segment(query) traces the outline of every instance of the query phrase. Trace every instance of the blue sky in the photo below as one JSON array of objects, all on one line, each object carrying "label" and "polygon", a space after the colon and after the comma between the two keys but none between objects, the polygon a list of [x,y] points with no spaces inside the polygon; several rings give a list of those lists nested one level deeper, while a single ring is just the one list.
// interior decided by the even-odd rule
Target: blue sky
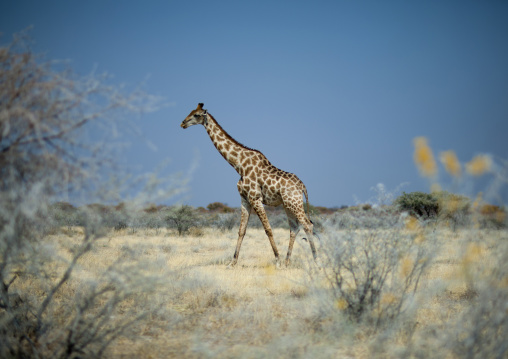
[{"label": "blue sky", "polygon": [[[374,195],[373,187],[382,182],[390,191],[405,182],[404,191],[429,190],[429,182],[419,176],[413,162],[412,139],[417,136],[427,136],[435,153],[453,148],[462,162],[468,162],[476,153],[487,153],[508,160],[508,1],[134,1],[33,1],[19,0],[0,2],[0,42],[9,43],[13,34],[31,25],[35,52],[44,52],[48,59],[67,59],[76,73],[84,75],[95,69],[114,75],[113,81],[134,86],[146,80],[144,89],[163,98],[172,105],[142,117],[137,125],[156,150],[142,142],[133,142],[123,160],[138,171],[151,171],[170,157],[167,172],[187,171],[197,157],[198,163],[182,201],[196,207],[217,201],[238,207],[240,202],[236,187],[238,175],[216,151],[203,128],[180,129],[180,122],[200,101],[235,140],[264,153],[275,166],[298,175],[307,186],[311,204],[331,207],[369,201]],[[438,180],[444,184],[451,182],[442,169]],[[469,185],[463,187],[473,194],[480,188]]]}]

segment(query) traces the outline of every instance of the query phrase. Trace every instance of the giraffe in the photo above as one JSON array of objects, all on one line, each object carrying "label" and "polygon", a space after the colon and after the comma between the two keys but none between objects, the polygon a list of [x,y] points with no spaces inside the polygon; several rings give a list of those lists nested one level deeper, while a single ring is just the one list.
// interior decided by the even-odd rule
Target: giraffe
[{"label": "giraffe", "polygon": [[181,127],[185,129],[191,126],[199,124],[204,126],[215,147],[228,163],[237,171],[240,176],[237,186],[241,199],[241,221],[236,248],[232,261],[229,266],[234,267],[237,263],[242,242],[245,235],[250,215],[253,209],[261,221],[274,253],[276,260],[276,266],[280,265],[279,251],[276,246],[271,228],[263,205],[274,206],[283,205],[288,219],[290,230],[290,237],[285,264],[289,265],[292,250],[296,236],[302,226],[307,236],[314,259],[317,257],[312,235],[318,235],[314,232],[312,222],[304,210],[302,192],[304,195],[308,206],[308,195],[305,185],[296,175],[283,171],[272,165],[264,155],[259,151],[246,147],[234,139],[224,130],[207,110],[203,109],[204,103],[199,103],[196,109],[192,111],[182,122]]}]

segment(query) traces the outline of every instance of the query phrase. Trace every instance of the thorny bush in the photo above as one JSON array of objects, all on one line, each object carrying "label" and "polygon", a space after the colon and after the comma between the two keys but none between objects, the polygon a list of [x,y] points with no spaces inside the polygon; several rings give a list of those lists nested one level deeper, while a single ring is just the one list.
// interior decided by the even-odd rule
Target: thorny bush
[{"label": "thorny bush", "polygon": [[398,226],[387,229],[342,229],[338,226],[326,222],[321,242],[322,264],[322,269],[321,273],[330,286],[335,308],[343,312],[353,321],[370,323],[374,331],[402,315],[407,310],[417,290],[421,278],[430,264],[436,242],[430,234],[423,237],[421,233],[412,233],[404,230],[402,221]]}]

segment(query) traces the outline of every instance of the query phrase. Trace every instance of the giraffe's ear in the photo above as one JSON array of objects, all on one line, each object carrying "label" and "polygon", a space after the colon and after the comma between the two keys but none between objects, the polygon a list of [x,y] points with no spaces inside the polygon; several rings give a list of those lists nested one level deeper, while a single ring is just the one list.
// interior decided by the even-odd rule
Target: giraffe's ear
[{"label": "giraffe's ear", "polygon": [[197,108],[198,110],[202,110],[202,109],[204,105],[204,103],[199,103]]}]

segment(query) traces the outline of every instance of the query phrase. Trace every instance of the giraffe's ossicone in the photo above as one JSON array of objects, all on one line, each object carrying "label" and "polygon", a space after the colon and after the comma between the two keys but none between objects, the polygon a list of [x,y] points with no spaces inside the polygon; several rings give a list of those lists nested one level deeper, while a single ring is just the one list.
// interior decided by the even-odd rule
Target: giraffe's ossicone
[{"label": "giraffe's ossicone", "polygon": [[187,116],[181,124],[184,129],[194,125],[200,124],[204,126],[215,147],[230,165],[241,175],[237,185],[241,198],[242,210],[241,221],[236,249],[231,266],[236,265],[243,239],[245,235],[250,214],[253,209],[260,219],[272,247],[277,263],[279,263],[279,253],[273,238],[272,231],[263,205],[278,206],[282,204],[287,215],[290,229],[290,238],[286,260],[286,265],[288,265],[296,236],[302,226],[306,233],[313,255],[316,259],[316,249],[312,238],[315,234],[309,216],[305,213],[302,194],[304,195],[308,205],[308,196],[306,188],[302,181],[294,174],[283,171],[272,165],[262,153],[256,150],[246,147],[234,139],[224,130],[207,110],[203,109],[203,103],[199,103],[196,109]]}]

